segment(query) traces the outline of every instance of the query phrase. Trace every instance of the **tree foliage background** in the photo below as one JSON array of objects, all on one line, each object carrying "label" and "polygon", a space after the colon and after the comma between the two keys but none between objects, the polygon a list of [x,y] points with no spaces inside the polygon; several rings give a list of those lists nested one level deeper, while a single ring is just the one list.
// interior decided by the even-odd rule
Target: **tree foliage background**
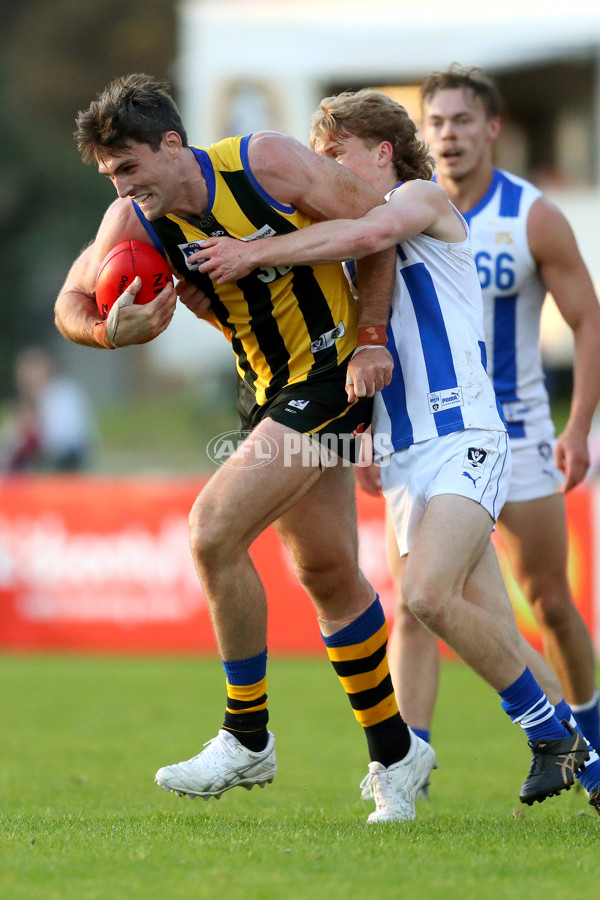
[{"label": "tree foliage background", "polygon": [[112,78],[140,70],[173,81],[176,35],[176,6],[174,0],[27,0],[0,0],[2,35],[0,50],[0,281],[3,290],[0,308],[0,401],[9,393],[14,358],[19,349],[34,342],[49,345],[58,340],[53,322],[53,303],[70,265],[80,249],[92,239],[104,210],[114,196],[113,188],[80,160],[72,137],[75,117]]}]

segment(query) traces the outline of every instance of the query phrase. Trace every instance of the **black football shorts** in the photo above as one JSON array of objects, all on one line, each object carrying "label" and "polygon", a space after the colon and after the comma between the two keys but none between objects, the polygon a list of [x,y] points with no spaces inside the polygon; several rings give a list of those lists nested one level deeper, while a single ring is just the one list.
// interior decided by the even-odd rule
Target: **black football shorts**
[{"label": "black football shorts", "polygon": [[236,388],[238,410],[241,431],[252,431],[265,416],[296,431],[314,437],[325,447],[351,462],[355,462],[359,454],[361,436],[371,422],[373,398],[358,398],[350,405],[345,391],[347,363],[342,366],[299,383],[288,385],[263,405],[256,404],[251,388],[239,377]]}]

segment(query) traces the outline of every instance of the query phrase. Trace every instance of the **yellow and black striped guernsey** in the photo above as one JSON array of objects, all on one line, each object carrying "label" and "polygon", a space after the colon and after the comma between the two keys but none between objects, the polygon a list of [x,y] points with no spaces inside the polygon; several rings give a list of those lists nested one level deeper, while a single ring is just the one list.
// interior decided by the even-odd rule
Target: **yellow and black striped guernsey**
[{"label": "yellow and black striped guernsey", "polygon": [[356,344],[356,305],[340,265],[259,268],[237,282],[215,285],[207,275],[190,269],[186,259],[199,249],[199,242],[210,236],[228,236],[240,239],[254,239],[292,232],[314,222],[309,216],[270,197],[255,179],[248,162],[248,136],[226,139],[205,149],[191,147],[206,180],[209,194],[208,208],[203,220],[190,220],[171,214],[150,223],[136,205],[136,212],[154,242],[162,244],[175,271],[184,279],[202,289],[210,299],[214,314],[224,332],[230,335],[240,374],[255,394],[256,402],[261,406],[287,385],[309,380],[335,368],[350,355]]}]

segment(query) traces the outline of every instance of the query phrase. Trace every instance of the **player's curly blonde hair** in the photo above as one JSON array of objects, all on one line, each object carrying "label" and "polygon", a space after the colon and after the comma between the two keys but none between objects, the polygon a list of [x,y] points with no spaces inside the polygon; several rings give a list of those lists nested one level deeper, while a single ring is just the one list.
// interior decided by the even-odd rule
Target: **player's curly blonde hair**
[{"label": "player's curly blonde hair", "polygon": [[417,135],[417,129],[405,108],[384,94],[369,87],[355,92],[345,92],[323,99],[311,119],[311,145],[314,149],[317,143],[332,141],[344,136],[356,135],[370,147],[387,140],[393,147],[393,161],[399,180],[431,179],[435,164],[428,147]]}]

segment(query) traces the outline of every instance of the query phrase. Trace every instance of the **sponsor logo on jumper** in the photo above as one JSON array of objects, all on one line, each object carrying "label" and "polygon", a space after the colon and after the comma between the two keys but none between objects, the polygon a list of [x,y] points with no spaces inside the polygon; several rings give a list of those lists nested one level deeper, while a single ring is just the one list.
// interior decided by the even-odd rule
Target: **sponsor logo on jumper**
[{"label": "sponsor logo on jumper", "polygon": [[360,423],[351,433],[351,437],[355,438],[361,436],[364,432],[366,427],[366,423]]},{"label": "sponsor logo on jumper", "polygon": [[462,406],[463,404],[462,388],[458,386],[457,387],[441,391],[431,392],[428,397],[430,412],[435,413],[441,410]]},{"label": "sponsor logo on jumper", "polygon": [[308,400],[295,399],[288,402],[287,409],[291,407],[295,408],[299,410],[303,410],[306,408],[310,401]]},{"label": "sponsor logo on jumper", "polygon": [[548,461],[552,456],[552,447],[550,443],[546,441],[543,441],[538,444],[538,451],[540,455],[544,460]]},{"label": "sponsor logo on jumper", "polygon": [[487,458],[488,452],[480,448],[469,447],[466,452],[463,462],[463,467],[473,469],[483,469]]},{"label": "sponsor logo on jumper", "polygon": [[495,243],[505,245],[512,245],[513,241],[512,234],[506,231],[499,231],[495,233]]},{"label": "sponsor logo on jumper", "polygon": [[276,235],[276,231],[269,225],[265,224],[262,228],[248,236],[241,238],[241,240],[246,241],[252,241],[267,237]]},{"label": "sponsor logo on jumper", "polygon": [[480,478],[482,476],[478,476],[474,477],[469,473],[465,471],[463,471],[462,475],[468,478],[472,481],[475,488],[477,487],[477,482]]},{"label": "sponsor logo on jumper", "polygon": [[201,259],[191,263],[189,261],[189,257],[201,250],[204,241],[195,241],[177,245],[182,252],[186,266],[191,271],[196,271],[201,263],[205,261]]},{"label": "sponsor logo on jumper", "polygon": [[310,351],[314,354],[320,351],[328,348],[332,346],[338,338],[344,336],[346,333],[343,321],[340,321],[337,327],[323,334],[310,343]]},{"label": "sponsor logo on jumper", "polygon": [[514,402],[502,404],[502,409],[506,423],[521,422],[526,415],[526,414],[530,412],[530,406],[528,403],[520,401],[516,401]]}]

